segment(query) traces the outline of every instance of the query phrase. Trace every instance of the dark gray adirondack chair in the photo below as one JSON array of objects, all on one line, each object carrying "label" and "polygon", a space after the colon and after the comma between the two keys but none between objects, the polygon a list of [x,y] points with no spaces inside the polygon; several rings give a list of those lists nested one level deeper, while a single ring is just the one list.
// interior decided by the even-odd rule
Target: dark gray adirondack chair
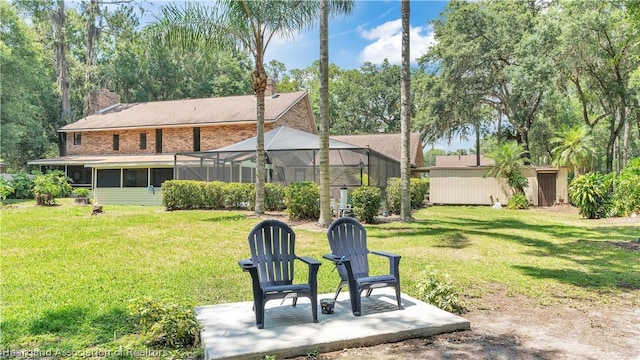
[{"label": "dark gray adirondack chair", "polygon": [[[311,301],[313,321],[317,323],[317,273],[321,263],[314,259],[306,257],[299,257],[295,255],[295,232],[286,224],[276,220],[265,220],[255,226],[250,233],[248,237],[251,258],[238,261],[243,270],[250,273],[252,280],[256,324],[259,329],[264,329],[264,310],[267,300],[292,298],[294,307],[296,306],[298,297],[308,297]],[[309,268],[307,284],[293,284],[294,274],[294,260],[299,260],[307,264]]]},{"label": "dark gray adirondack chair", "polygon": [[[343,287],[348,286],[350,294],[351,308],[354,315],[359,317],[362,313],[361,300],[361,293],[367,290],[366,297],[370,296],[373,289],[384,287],[395,287],[398,308],[402,309],[400,291],[399,263],[401,256],[386,252],[367,250],[366,230],[357,220],[347,217],[340,217],[330,225],[327,234],[332,253],[323,256],[327,259],[333,261],[336,266],[341,279],[334,298],[337,298]],[[369,254],[387,257],[390,265],[390,275],[369,276],[368,258]]]}]

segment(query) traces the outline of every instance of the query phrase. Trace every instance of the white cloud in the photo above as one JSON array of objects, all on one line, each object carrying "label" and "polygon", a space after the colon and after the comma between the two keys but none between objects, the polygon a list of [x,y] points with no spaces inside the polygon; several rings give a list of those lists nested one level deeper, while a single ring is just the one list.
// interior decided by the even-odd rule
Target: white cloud
[{"label": "white cloud", "polygon": [[[392,21],[390,21],[369,30],[360,28],[358,30],[362,38],[373,41],[373,42],[365,47],[359,55],[359,59],[363,62],[369,62],[379,64],[386,58],[390,63],[399,65],[401,63],[402,31],[401,19]],[[431,27],[410,27],[411,62],[415,64],[417,58],[425,54],[431,45],[435,43],[433,31]]]}]

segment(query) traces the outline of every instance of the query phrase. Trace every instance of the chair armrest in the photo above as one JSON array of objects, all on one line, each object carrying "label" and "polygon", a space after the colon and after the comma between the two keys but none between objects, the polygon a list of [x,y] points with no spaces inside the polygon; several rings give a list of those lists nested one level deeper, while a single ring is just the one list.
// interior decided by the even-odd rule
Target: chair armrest
[{"label": "chair armrest", "polygon": [[379,251],[370,251],[370,253],[381,256],[387,257],[389,261],[389,271],[390,275],[395,276],[393,277],[399,278],[399,265],[401,257],[401,256],[396,254],[387,252]]},{"label": "chair armrest", "polygon": [[250,259],[242,259],[238,261],[239,266],[242,267],[243,271],[247,271],[251,268],[255,268],[254,264],[253,263]]},{"label": "chair armrest", "polygon": [[343,255],[342,257],[332,254],[326,254],[322,257],[333,262],[337,265],[341,265],[345,260],[348,261]]},{"label": "chair armrest", "polygon": [[298,259],[305,263],[309,265],[321,265],[321,262],[313,258],[307,257],[297,257],[297,259]]},{"label": "chair armrest", "polygon": [[321,263],[315,259],[308,257],[295,257],[303,262],[307,264],[309,268],[308,277],[308,283],[311,288],[313,293],[317,293],[317,274]]},{"label": "chair armrest", "polygon": [[369,252],[376,255],[377,255],[386,257],[391,259],[392,258],[401,258],[401,256],[393,253],[381,251],[373,251],[373,250]]}]

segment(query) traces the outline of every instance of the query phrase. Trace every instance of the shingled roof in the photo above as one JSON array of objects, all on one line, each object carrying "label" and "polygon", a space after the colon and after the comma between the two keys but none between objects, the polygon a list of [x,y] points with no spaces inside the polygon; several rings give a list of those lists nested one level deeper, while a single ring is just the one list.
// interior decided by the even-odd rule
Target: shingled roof
[{"label": "shingled roof", "polygon": [[[368,147],[373,150],[390,158],[400,162],[402,145],[401,140],[401,134],[370,134],[366,135],[333,135],[330,137],[336,140],[363,147]],[[410,163],[415,166],[419,167],[424,166],[424,157],[419,133],[412,133],[410,136]]]},{"label": "shingled roof", "polygon": [[[90,115],[59,129],[60,132],[108,130],[117,129],[147,128],[212,125],[216,124],[247,123],[256,122],[256,98],[252,95],[166,101],[124,104],[120,104],[101,112]],[[278,94],[265,98],[265,123],[275,122],[289,109],[308,95],[303,91]]]}]

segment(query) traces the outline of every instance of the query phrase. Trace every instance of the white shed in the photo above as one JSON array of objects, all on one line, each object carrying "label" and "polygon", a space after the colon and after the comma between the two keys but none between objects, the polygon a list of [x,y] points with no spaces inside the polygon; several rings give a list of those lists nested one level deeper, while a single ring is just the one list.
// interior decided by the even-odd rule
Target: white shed
[{"label": "white shed", "polygon": [[[505,179],[484,176],[491,168],[492,160],[481,157],[480,166],[476,166],[476,155],[455,155],[453,156],[436,156],[436,165],[430,168],[430,202],[434,204],[481,205],[491,205],[497,201],[505,205],[513,194]],[[529,182],[529,186],[525,189],[525,193],[531,204],[535,206],[548,206],[567,201],[568,169],[545,166],[523,166],[522,172]]]}]

